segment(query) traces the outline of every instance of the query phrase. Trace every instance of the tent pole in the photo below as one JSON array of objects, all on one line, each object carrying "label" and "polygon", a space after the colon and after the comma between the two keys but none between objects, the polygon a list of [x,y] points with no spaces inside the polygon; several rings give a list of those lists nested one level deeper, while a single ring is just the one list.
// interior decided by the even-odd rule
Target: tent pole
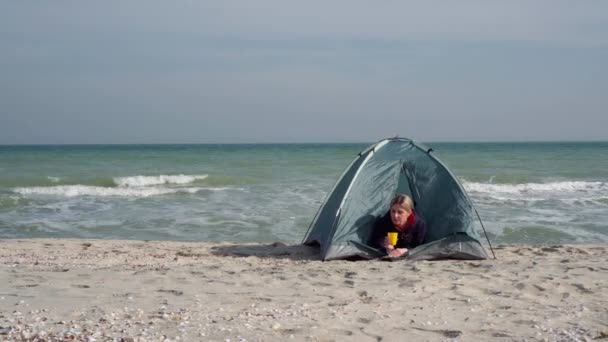
[{"label": "tent pole", "polygon": [[315,223],[318,216],[325,202],[324,200],[321,205],[319,207],[312,222],[310,224],[307,230],[301,243],[302,245],[305,242],[309,234],[314,223]]},{"label": "tent pole", "polygon": [[486,231],[482,221],[478,212],[475,207],[473,207],[481,225],[484,232],[484,234],[489,245],[494,259],[496,259],[496,257],[491,243],[489,239]]},{"label": "tent pole", "polygon": [[357,153],[358,157],[359,158],[355,158],[343,172],[339,179],[335,183],[332,189],[326,194],[324,199],[321,203],[314,217],[307,230],[301,243],[302,245],[306,241],[307,237],[316,221],[324,205],[330,197],[331,195],[347,173],[361,156],[364,151]]}]

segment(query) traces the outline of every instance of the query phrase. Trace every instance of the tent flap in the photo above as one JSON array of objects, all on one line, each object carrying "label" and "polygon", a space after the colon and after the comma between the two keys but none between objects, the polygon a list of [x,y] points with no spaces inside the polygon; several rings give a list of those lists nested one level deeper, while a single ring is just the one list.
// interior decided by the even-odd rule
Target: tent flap
[{"label": "tent flap", "polygon": [[485,250],[478,240],[472,238],[465,234],[458,234],[425,244],[410,251],[410,252],[406,259],[413,260],[455,259],[476,260],[489,258]]}]

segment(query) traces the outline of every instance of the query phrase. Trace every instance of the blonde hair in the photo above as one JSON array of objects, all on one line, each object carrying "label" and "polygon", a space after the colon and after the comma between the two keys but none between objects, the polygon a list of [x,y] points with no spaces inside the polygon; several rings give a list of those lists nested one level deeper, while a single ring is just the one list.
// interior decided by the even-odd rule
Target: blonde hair
[{"label": "blonde hair", "polygon": [[390,207],[392,207],[396,204],[398,204],[409,212],[412,212],[414,206],[413,201],[408,195],[402,194],[398,194],[393,197],[393,198],[390,203]]}]

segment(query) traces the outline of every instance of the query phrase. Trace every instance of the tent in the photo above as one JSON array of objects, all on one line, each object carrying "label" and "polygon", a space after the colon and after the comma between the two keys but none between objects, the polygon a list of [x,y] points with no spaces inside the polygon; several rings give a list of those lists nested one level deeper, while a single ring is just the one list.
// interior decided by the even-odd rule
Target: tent
[{"label": "tent", "polygon": [[319,245],[322,260],[328,260],[358,257],[373,258],[383,256],[384,252],[370,246],[371,233],[376,219],[387,213],[390,200],[397,193],[407,194],[413,199],[416,212],[424,218],[427,224],[427,231],[424,244],[410,251],[407,258],[417,260],[446,258],[469,259],[487,259],[488,255],[483,247],[475,230],[475,216],[476,212],[470,199],[457,179],[447,167],[433,153],[431,149],[410,139],[400,138],[389,138],[381,141],[360,152],[344,172],[317,212],[303,241],[307,245]]}]

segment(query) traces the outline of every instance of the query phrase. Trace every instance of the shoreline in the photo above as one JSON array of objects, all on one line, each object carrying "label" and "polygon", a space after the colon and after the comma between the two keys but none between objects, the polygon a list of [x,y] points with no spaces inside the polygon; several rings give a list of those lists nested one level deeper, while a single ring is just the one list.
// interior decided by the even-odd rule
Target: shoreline
[{"label": "shoreline", "polygon": [[315,248],[300,245],[154,241],[71,239],[0,240],[0,328],[0,340],[60,340],[73,338],[77,340],[172,341],[282,341],[288,339],[298,341],[382,341],[404,340],[420,341],[525,340],[570,341],[608,338],[608,245],[499,245],[494,247],[497,259],[477,261],[444,260],[440,261],[320,261]]}]

